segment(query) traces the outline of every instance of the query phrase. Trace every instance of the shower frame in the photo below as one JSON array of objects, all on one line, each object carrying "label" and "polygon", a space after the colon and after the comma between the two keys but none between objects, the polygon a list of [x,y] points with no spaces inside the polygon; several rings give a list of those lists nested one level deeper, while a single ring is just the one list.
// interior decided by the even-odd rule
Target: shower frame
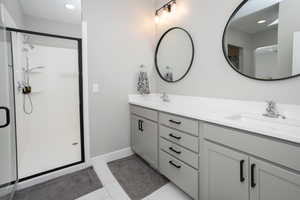
[{"label": "shower frame", "polygon": [[[72,40],[77,42],[78,60],[78,66],[79,98],[79,109],[80,125],[80,129],[81,151],[81,160],[77,162],[63,166],[59,167],[43,172],[32,175],[24,178],[18,179],[17,179],[19,183],[25,181],[45,175],[54,172],[71,167],[81,164],[85,163],[85,150],[84,129],[84,123],[83,92],[83,76],[82,67],[83,63],[82,56],[82,39],[80,38],[66,36],[39,32],[20,29],[6,27],[6,31],[10,32],[11,36],[12,36],[11,32],[21,33],[35,35],[49,37],[61,39]],[[13,64],[13,70],[14,68],[14,62]],[[14,97],[15,99],[15,95],[14,93]],[[18,163],[18,158],[17,161]]]}]

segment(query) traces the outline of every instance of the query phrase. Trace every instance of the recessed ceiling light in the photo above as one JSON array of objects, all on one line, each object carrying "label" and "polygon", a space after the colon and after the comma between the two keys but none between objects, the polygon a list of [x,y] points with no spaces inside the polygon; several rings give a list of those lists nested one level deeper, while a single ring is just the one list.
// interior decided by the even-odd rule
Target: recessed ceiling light
[{"label": "recessed ceiling light", "polygon": [[65,8],[69,9],[70,10],[74,10],[75,9],[75,5],[71,4],[65,4]]},{"label": "recessed ceiling light", "polygon": [[267,23],[266,22],[266,20],[260,20],[256,22],[259,24]]}]

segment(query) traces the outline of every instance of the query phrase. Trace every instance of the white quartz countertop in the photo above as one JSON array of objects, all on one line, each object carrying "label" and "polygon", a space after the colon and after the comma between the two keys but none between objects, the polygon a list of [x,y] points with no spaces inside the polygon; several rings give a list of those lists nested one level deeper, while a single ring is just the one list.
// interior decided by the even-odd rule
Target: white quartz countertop
[{"label": "white quartz countertop", "polygon": [[278,110],[288,118],[284,122],[283,119],[269,119],[262,116],[266,108],[266,103],[262,102],[245,101],[197,97],[169,95],[170,99],[170,102],[163,102],[160,98],[161,94],[152,94],[147,96],[137,95],[129,95],[129,104],[140,106],[156,110],[186,117],[212,123],[247,131],[295,143],[300,143],[300,106],[296,105],[283,105],[285,104],[278,105]]}]

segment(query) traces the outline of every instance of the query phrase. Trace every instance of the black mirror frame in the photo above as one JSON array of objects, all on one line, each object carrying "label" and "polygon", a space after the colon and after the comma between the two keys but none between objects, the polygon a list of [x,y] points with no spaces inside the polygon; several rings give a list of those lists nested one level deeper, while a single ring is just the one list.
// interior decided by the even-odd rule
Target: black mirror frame
[{"label": "black mirror frame", "polygon": [[253,80],[265,81],[269,82],[272,81],[276,81],[285,80],[293,78],[298,77],[300,76],[300,74],[294,75],[288,77],[276,79],[266,79],[256,78],[242,73],[234,67],[230,60],[229,59],[226,52],[226,48],[227,48],[225,44],[226,33],[229,25],[231,21],[233,18],[237,13],[249,0],[243,0],[243,2],[239,4],[239,5],[234,11],[231,15],[229,19],[226,24],[223,34],[222,41],[222,47],[224,56],[226,60],[232,69],[240,74],[245,77],[249,78]]},{"label": "black mirror frame", "polygon": [[[175,83],[180,81],[186,77],[190,70],[193,64],[194,60],[195,48],[193,39],[191,35],[188,31],[183,28],[179,27],[173,27],[169,29],[161,36],[161,37],[156,47],[155,54],[155,62],[156,70],[161,79],[165,81],[166,82],[171,83]],[[192,46],[192,56],[190,64],[186,72],[182,77],[177,80],[173,81],[171,81],[164,79],[163,75],[160,73],[158,65],[157,56],[160,45],[165,36],[170,32],[177,29],[184,31],[188,36],[191,42]]]}]

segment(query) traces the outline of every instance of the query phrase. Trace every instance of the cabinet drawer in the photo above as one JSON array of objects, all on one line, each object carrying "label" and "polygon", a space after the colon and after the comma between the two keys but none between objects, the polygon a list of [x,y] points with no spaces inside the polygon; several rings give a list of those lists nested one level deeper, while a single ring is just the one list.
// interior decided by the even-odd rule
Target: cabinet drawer
[{"label": "cabinet drawer", "polygon": [[164,126],[160,125],[160,136],[173,142],[180,145],[185,147],[195,152],[198,152],[198,137],[196,137],[177,131],[173,129],[168,128]]},{"label": "cabinet drawer", "polygon": [[251,133],[244,131],[211,124],[204,124],[204,137],[210,140],[236,149],[267,160],[287,167],[295,170],[300,171],[300,161],[299,157],[300,153],[300,146],[285,142]]},{"label": "cabinet drawer", "polygon": [[197,169],[198,169],[198,156],[197,154],[185,149],[185,148],[179,146],[162,138],[160,138],[160,149],[165,151],[177,158],[186,163]]},{"label": "cabinet drawer", "polygon": [[160,123],[173,128],[198,136],[198,121],[196,120],[186,118],[173,115],[164,113],[160,113],[159,116],[159,121]]},{"label": "cabinet drawer", "polygon": [[155,121],[158,121],[158,112],[150,109],[142,108],[144,107],[135,106],[131,105],[130,108],[131,113],[132,113],[145,118],[148,119]]},{"label": "cabinet drawer", "polygon": [[198,199],[198,171],[180,161],[174,158],[166,153],[162,151],[160,151],[160,166],[159,168],[161,173],[163,174],[179,187],[193,198]]}]

